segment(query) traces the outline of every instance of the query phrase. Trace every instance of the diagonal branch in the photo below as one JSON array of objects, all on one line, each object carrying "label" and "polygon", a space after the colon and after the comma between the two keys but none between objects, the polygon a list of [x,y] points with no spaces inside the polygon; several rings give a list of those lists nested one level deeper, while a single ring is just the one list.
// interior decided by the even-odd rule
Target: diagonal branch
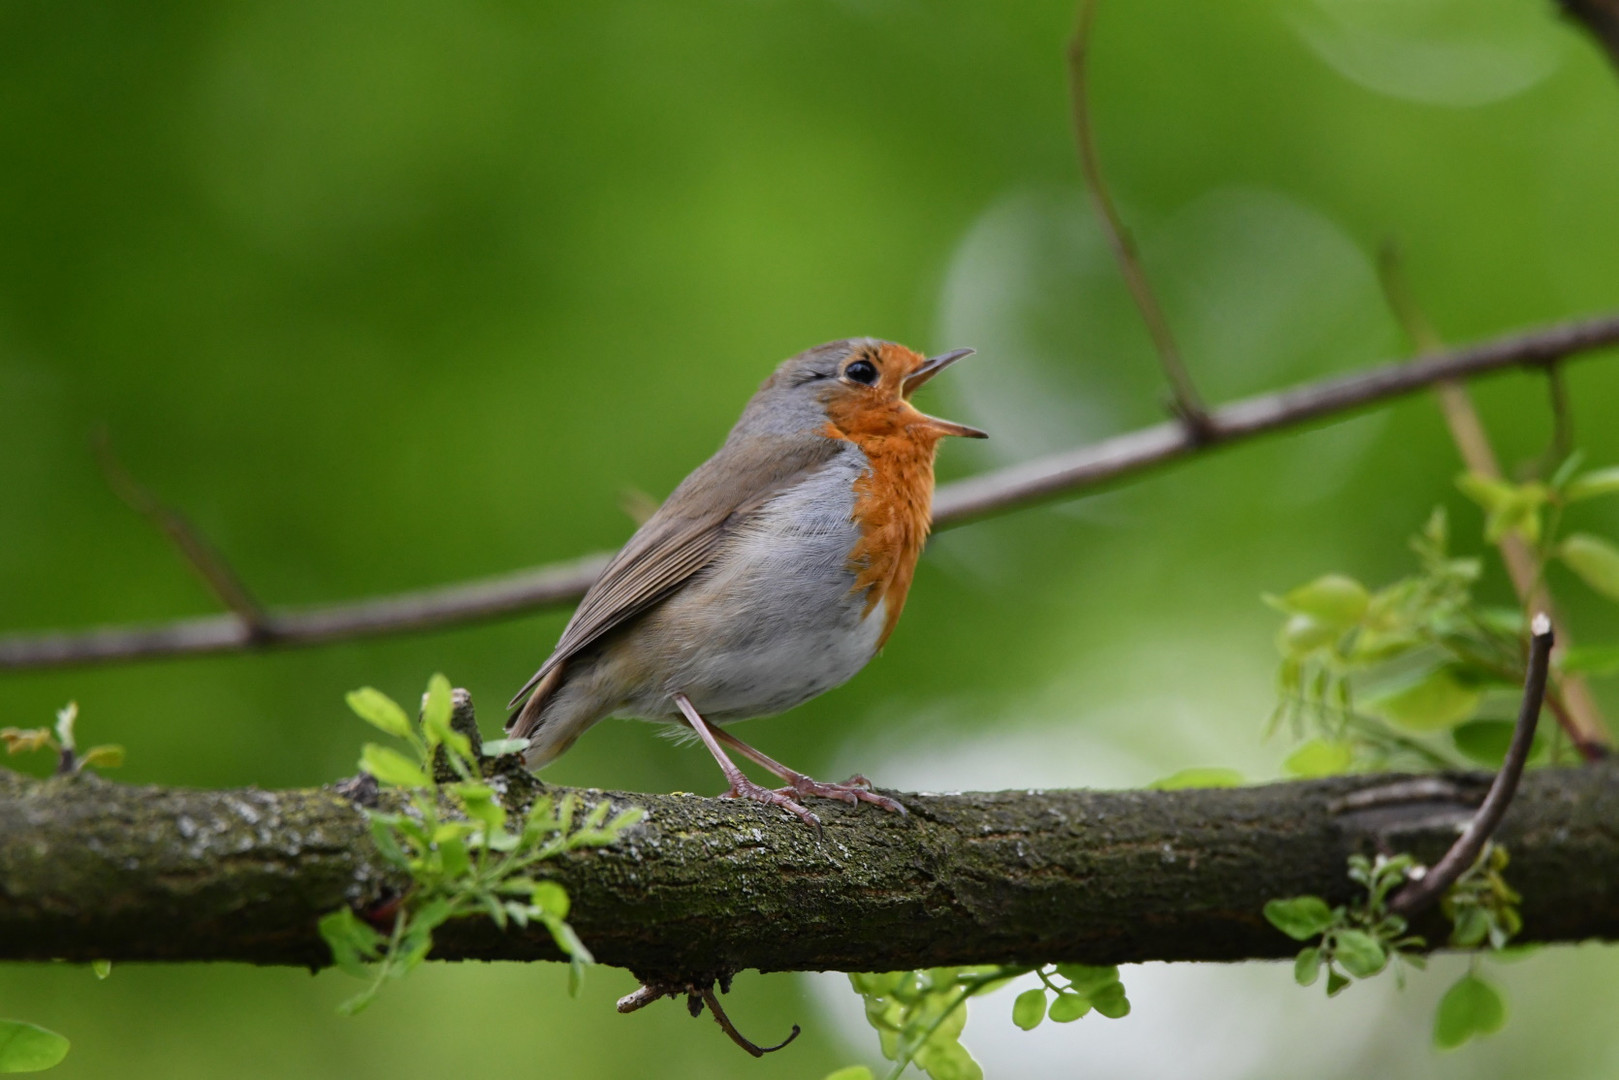
[{"label": "diagonal branch", "polygon": [[[1466,386],[1460,380],[1442,380],[1434,385],[1441,411],[1467,471],[1498,481],[1504,474]],[[1588,760],[1605,753],[1611,741],[1601,710],[1584,676],[1577,671],[1564,674],[1547,702],[1578,752]],[[1573,644],[1554,607],[1537,554],[1517,531],[1507,531],[1496,543],[1519,603],[1526,612],[1549,612],[1562,651]],[[1416,301],[1404,272],[1397,245],[1385,243],[1379,257],[1379,277],[1389,306],[1419,354],[1427,354],[1444,348],[1439,334]],[[1565,393],[1560,378],[1560,368],[1554,363],[1544,367],[1552,389],[1554,424],[1552,469],[1566,457],[1572,447],[1557,448],[1570,438]]]},{"label": "diagonal branch", "polygon": [[244,584],[221,555],[212,547],[181,513],[162,503],[123,466],[113,451],[109,435],[102,429],[94,437],[92,447],[108,484],[120,501],[148,520],[166,536],[187,564],[225,607],[241,620],[255,636],[261,636],[267,629],[265,614]]},{"label": "diagonal branch", "polygon": [[[1211,409],[1207,436],[1196,436],[1177,420],[941,486],[934,500],[935,526],[945,528],[1096,488],[1221,447],[1387,402],[1446,380],[1475,378],[1513,367],[1542,367],[1619,343],[1619,313],[1551,325],[1467,347],[1333,377]],[[314,645],[339,640],[415,631],[524,613],[578,600],[611,556],[598,552],[579,559],[479,581],[349,603],[266,613],[264,633],[256,639],[247,623],[232,613],[158,624],[0,638],[0,670],[126,661],[168,656],[240,651],[275,646]]]}]

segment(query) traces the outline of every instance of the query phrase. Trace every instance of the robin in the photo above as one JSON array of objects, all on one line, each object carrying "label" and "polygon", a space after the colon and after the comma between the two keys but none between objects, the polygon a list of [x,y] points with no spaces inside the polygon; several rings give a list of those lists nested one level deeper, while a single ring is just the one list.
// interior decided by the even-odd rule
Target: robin
[{"label": "robin", "polygon": [[[922,414],[907,401],[911,394],[972,349],[959,349],[930,359],[892,342],[863,338],[822,344],[783,362],[756,392],[720,449],[685,479],[617,554],[585,596],[550,656],[512,701],[508,734],[528,739],[525,762],[537,770],[561,755],[589,727],[609,715],[685,724],[703,741],[731,785],[725,796],[775,805],[818,828],[819,820],[796,799],[815,795],[905,812],[858,775],[845,783],[822,783],[778,763],[717,725],[785,711],[849,680],[884,646],[901,613],[930,525],[936,448],[942,436],[987,437],[981,430]],[[787,786],[773,790],[754,783],[728,757],[722,743],[779,777]]]}]

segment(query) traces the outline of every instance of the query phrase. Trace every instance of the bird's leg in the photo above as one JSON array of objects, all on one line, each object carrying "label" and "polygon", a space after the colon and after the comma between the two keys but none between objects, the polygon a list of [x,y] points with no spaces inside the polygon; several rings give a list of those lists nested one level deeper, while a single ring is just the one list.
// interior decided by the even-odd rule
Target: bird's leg
[{"label": "bird's leg", "polygon": [[717,738],[787,783],[787,787],[779,790],[778,794],[812,795],[837,799],[853,804],[864,801],[893,812],[906,813],[905,807],[897,801],[872,792],[870,781],[858,773],[842,784],[820,782],[781,764],[722,729],[715,729],[714,733]]},{"label": "bird's leg", "polygon": [[686,720],[712,754],[730,784],[730,789],[722,797],[743,798],[779,807],[793,814],[820,832],[821,824],[818,817],[793,799],[784,791],[776,791],[757,784],[748,778],[725,753],[717,741],[715,731],[700,715],[685,694],[676,692],[673,698]]}]

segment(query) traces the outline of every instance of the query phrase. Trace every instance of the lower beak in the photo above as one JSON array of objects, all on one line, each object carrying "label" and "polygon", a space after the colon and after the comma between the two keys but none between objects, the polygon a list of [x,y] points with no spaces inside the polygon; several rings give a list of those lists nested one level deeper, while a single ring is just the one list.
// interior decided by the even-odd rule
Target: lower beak
[{"label": "lower beak", "polygon": [[[970,348],[961,348],[929,359],[904,379],[902,385],[902,394],[907,400],[912,393],[953,363],[975,352]],[[988,438],[987,433],[966,425],[922,414],[922,418],[926,425],[944,435],[974,438]]]},{"label": "lower beak", "polygon": [[920,413],[926,425],[944,435],[983,439],[990,437],[986,432],[969,426]]}]

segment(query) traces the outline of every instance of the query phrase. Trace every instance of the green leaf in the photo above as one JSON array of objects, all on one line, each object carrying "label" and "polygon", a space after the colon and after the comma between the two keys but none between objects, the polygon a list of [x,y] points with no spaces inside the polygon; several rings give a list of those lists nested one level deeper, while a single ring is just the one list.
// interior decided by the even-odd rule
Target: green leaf
[{"label": "green leaf", "polygon": [[1480,689],[1463,682],[1451,666],[1442,666],[1431,671],[1413,683],[1365,702],[1367,710],[1411,731],[1423,733],[1441,731],[1455,726],[1473,715],[1482,697]]},{"label": "green leaf", "polygon": [[1329,998],[1335,996],[1351,984],[1351,980],[1329,967],[1326,988],[1326,993]]},{"label": "green leaf", "polygon": [[1147,785],[1147,789],[1168,791],[1190,789],[1226,788],[1241,786],[1243,782],[1241,774],[1232,769],[1213,767],[1193,767],[1180,770],[1170,775],[1154,781]]},{"label": "green leaf", "polygon": [[1276,643],[1279,652],[1285,657],[1302,658],[1319,649],[1330,645],[1337,641],[1341,634],[1339,629],[1304,614],[1294,614],[1289,616],[1277,636]]},{"label": "green leaf", "polygon": [[1505,1024],[1505,1005],[1497,990],[1490,984],[1469,973],[1449,989],[1441,1000],[1435,1017],[1434,1042],[1442,1050],[1460,1046],[1472,1038],[1497,1032]]},{"label": "green leaf", "polygon": [[453,707],[452,689],[449,681],[442,673],[435,673],[430,679],[424,699],[422,714],[422,725],[430,746],[445,745],[465,761],[471,762],[471,744],[467,736],[453,730],[451,723]]},{"label": "green leaf", "polygon": [[[1470,759],[1493,769],[1499,767],[1503,761],[1511,741],[1515,726],[1511,721],[1491,720],[1473,720],[1465,723],[1452,730],[1452,738],[1458,750]],[[1544,738],[1542,731],[1537,731],[1531,747],[1532,758],[1543,748]]]},{"label": "green leaf", "polygon": [[1516,486],[1498,478],[1491,477],[1475,472],[1466,472],[1457,477],[1455,482],[1457,487],[1461,492],[1488,512],[1497,512],[1511,505],[1516,495],[1517,490]]},{"label": "green leaf", "polygon": [[1115,982],[1110,985],[1100,988],[1090,996],[1090,1004],[1098,1014],[1110,1019],[1120,1019],[1129,1014],[1131,1007],[1126,995],[1125,989],[1121,983]]},{"label": "green leaf", "polygon": [[1564,563],[1594,590],[1611,599],[1619,600],[1619,549],[1605,539],[1584,533],[1575,533],[1565,538],[1557,547],[1557,553]]},{"label": "green leaf", "polygon": [[519,754],[530,745],[531,740],[524,738],[508,738],[487,741],[482,743],[483,756],[493,758],[511,754]]},{"label": "green leaf", "polygon": [[359,919],[350,908],[345,907],[322,917],[317,924],[318,931],[331,949],[334,962],[341,970],[361,978],[370,977],[366,964],[377,959],[386,940],[374,928]]},{"label": "green leaf", "polygon": [[1359,581],[1341,574],[1327,574],[1290,591],[1280,599],[1280,604],[1286,612],[1310,617],[1320,624],[1340,630],[1349,628],[1360,622],[1366,612],[1370,598],[1368,591]]},{"label": "green leaf", "polygon": [[531,902],[548,914],[558,919],[564,919],[569,913],[571,901],[564,887],[556,882],[547,880],[534,881],[531,894]]},{"label": "green leaf", "polygon": [[1369,934],[1356,930],[1340,930],[1334,934],[1334,957],[1351,976],[1365,978],[1376,974],[1386,966],[1388,959],[1387,951],[1379,941]]},{"label": "green leaf", "polygon": [[1117,966],[1096,966],[1073,963],[1058,963],[1056,967],[1058,974],[1068,980],[1073,990],[1084,996],[1090,996],[1102,988],[1120,982]]},{"label": "green leaf", "polygon": [[496,797],[492,788],[480,783],[464,782],[456,786],[456,791],[468,816],[484,826],[486,837],[500,833],[504,828],[506,820],[506,811]]},{"label": "green leaf", "polygon": [[1292,775],[1303,778],[1314,778],[1342,774],[1348,770],[1353,760],[1353,751],[1350,742],[1312,738],[1299,746],[1284,762],[1284,768]]},{"label": "green leaf", "polygon": [[40,1071],[54,1067],[64,1059],[70,1047],[69,1040],[61,1035],[34,1024],[18,1020],[0,1019],[0,1073],[19,1073]]},{"label": "green leaf", "polygon": [[110,976],[112,968],[112,963],[110,960],[102,959],[93,961],[91,965],[93,973],[98,980],[104,980]]},{"label": "green leaf", "polygon": [[1619,644],[1576,646],[1567,649],[1561,657],[1559,667],[1565,672],[1577,672],[1600,676],[1609,676],[1619,673]]},{"label": "green leaf", "polygon": [[1322,962],[1321,950],[1317,947],[1307,947],[1298,954],[1295,961],[1294,970],[1295,979],[1298,985],[1307,987],[1313,984],[1318,977]]},{"label": "green leaf", "polygon": [[1619,493],[1619,466],[1611,466],[1607,468],[1587,472],[1573,479],[1564,490],[1564,497],[1569,503]]},{"label": "green leaf", "polygon": [[1075,993],[1061,993],[1049,1005],[1049,1014],[1051,1021],[1059,1023],[1068,1023],[1078,1020],[1092,1010],[1091,1002],[1085,997]]},{"label": "green leaf", "polygon": [[1319,897],[1307,895],[1286,899],[1273,899],[1264,905],[1264,916],[1277,928],[1296,940],[1305,941],[1317,936],[1333,924],[1335,918],[1333,910]]},{"label": "green leaf", "polygon": [[368,743],[363,747],[359,767],[381,782],[404,788],[427,788],[430,784],[428,776],[418,765],[397,751],[372,743]]},{"label": "green leaf", "polygon": [[1020,993],[1014,1001],[1013,1012],[1013,1022],[1022,1030],[1031,1030],[1038,1026],[1045,1019],[1047,1002],[1046,991],[1041,987],[1035,987]]},{"label": "green leaf", "polygon": [[1484,909],[1474,904],[1470,904],[1455,911],[1452,933],[1450,937],[1451,944],[1464,948],[1472,948],[1482,943],[1488,935],[1491,922],[1489,915]]},{"label": "green leaf", "polygon": [[856,992],[864,996],[885,996],[891,994],[911,973],[904,971],[883,973],[851,973],[848,978]]},{"label": "green leaf", "polygon": [[839,1069],[826,1075],[825,1080],[874,1080],[873,1075],[869,1067],[862,1065],[856,1065]]},{"label": "green leaf", "polygon": [[90,748],[81,759],[81,767],[89,767],[112,768],[121,767],[125,762],[126,753],[123,745],[113,744],[102,744]]},{"label": "green leaf", "polygon": [[367,686],[351,692],[346,697],[347,704],[362,719],[388,734],[408,739],[412,733],[408,717],[396,702],[377,689]]}]

